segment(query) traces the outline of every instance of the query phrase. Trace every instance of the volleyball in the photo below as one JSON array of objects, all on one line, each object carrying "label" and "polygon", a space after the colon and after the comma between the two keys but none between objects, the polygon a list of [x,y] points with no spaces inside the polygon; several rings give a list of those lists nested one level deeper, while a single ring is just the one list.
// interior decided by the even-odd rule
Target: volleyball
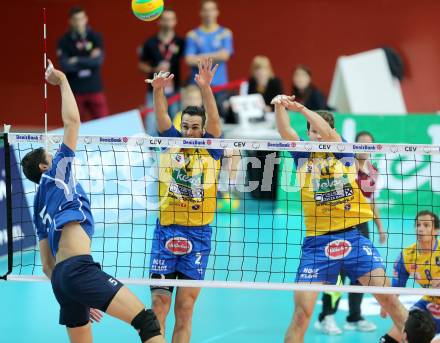
[{"label": "volleyball", "polygon": [[162,13],[164,9],[164,0],[132,0],[132,10],[135,16],[141,20],[146,21],[152,21],[158,18]]}]

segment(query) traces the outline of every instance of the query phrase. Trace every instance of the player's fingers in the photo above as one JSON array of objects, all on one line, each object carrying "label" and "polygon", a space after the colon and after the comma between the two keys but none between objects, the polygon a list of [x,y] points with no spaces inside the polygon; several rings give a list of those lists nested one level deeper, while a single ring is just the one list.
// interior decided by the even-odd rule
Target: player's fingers
[{"label": "player's fingers", "polygon": [[219,64],[216,64],[212,70],[213,73],[216,73],[217,69],[219,68]]},{"label": "player's fingers", "polygon": [[146,81],[144,82],[149,84],[153,83],[153,80],[152,79],[147,79],[143,81]]}]

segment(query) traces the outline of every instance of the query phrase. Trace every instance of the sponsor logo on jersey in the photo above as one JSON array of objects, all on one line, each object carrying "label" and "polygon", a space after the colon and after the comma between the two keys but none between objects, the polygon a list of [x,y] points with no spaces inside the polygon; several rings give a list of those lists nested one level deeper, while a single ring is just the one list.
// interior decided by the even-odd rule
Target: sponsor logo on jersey
[{"label": "sponsor logo on jersey", "polygon": [[440,267],[440,256],[436,256],[435,261],[436,265]]},{"label": "sponsor logo on jersey", "polygon": [[433,303],[429,303],[427,306],[427,308],[431,313],[435,319],[440,319],[440,305],[435,304]]},{"label": "sponsor logo on jersey", "polygon": [[352,248],[351,244],[349,241],[345,240],[334,240],[336,241],[329,242],[325,248],[325,254],[328,258],[333,260],[337,259],[341,259],[345,257],[351,252]]},{"label": "sponsor logo on jersey", "polygon": [[200,209],[200,205],[196,204],[198,205],[194,205],[193,204],[192,209],[196,211]]},{"label": "sponsor logo on jersey", "polygon": [[173,237],[167,241],[165,245],[166,249],[175,255],[183,255],[187,254],[191,252],[193,247],[191,242],[187,239],[183,237]]}]

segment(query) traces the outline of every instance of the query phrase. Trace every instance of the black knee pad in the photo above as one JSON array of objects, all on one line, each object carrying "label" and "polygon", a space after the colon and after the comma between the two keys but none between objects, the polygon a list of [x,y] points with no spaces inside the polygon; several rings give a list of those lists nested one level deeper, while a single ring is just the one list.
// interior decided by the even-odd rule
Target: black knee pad
[{"label": "black knee pad", "polygon": [[381,337],[379,343],[400,343],[397,341],[393,338],[387,334],[385,334],[385,335]]},{"label": "black knee pad", "polygon": [[143,309],[132,321],[131,324],[138,332],[142,342],[144,342],[154,337],[161,335],[160,328],[160,324],[156,316],[152,310]]}]

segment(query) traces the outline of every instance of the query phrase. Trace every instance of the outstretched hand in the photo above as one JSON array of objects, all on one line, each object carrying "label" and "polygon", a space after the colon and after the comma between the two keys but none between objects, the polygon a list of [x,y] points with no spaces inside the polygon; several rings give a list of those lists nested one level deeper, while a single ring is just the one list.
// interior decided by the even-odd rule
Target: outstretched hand
[{"label": "outstretched hand", "polygon": [[145,80],[146,83],[151,84],[154,89],[158,89],[165,88],[172,85],[172,81],[174,77],[174,74],[170,74],[169,72],[164,72],[160,71],[159,73],[155,73],[153,79],[149,79]]},{"label": "outstretched hand", "polygon": [[53,64],[49,58],[48,60],[48,64],[45,73],[45,78],[48,83],[55,86],[60,85],[62,81],[65,77],[64,73],[54,68]]},{"label": "outstretched hand", "polygon": [[297,112],[302,112],[305,108],[305,106],[295,100],[295,96],[294,95],[290,96],[284,95],[277,95],[271,102],[272,105],[279,105],[284,107],[289,110]]},{"label": "outstretched hand", "polygon": [[217,63],[213,68],[213,60],[210,58],[206,58],[199,61],[198,66],[198,74],[195,75],[195,81],[199,87],[205,87],[210,86],[210,85],[217,70],[219,66]]}]

